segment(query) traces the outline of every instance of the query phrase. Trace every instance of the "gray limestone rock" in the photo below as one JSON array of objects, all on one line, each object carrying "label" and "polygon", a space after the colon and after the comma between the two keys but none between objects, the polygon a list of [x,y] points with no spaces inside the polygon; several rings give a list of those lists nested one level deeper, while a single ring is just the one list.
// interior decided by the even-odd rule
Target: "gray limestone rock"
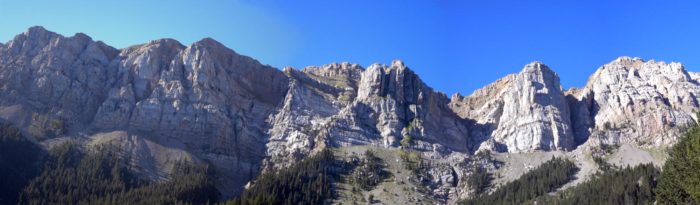
[{"label": "gray limestone rock", "polygon": [[700,84],[692,77],[698,74],[686,71],[681,63],[670,63],[651,61],[646,62],[638,58],[621,57],[608,64],[602,66],[592,75],[584,88],[571,94],[579,101],[572,106],[578,115],[571,117],[581,123],[575,124],[575,129],[584,134],[589,134],[589,141],[594,145],[601,144],[630,144],[650,147],[668,146],[674,144],[677,140],[682,128],[697,121],[695,113],[698,107],[698,95],[700,91]]},{"label": "gray limestone rock", "polygon": [[485,149],[498,151],[517,152],[540,150],[570,150],[575,146],[573,130],[571,126],[568,103],[560,86],[558,76],[545,65],[539,62],[529,63],[519,74],[510,75],[476,91],[468,97],[454,96],[450,105],[462,117],[476,120],[474,132],[477,138],[486,139],[479,149]]}]

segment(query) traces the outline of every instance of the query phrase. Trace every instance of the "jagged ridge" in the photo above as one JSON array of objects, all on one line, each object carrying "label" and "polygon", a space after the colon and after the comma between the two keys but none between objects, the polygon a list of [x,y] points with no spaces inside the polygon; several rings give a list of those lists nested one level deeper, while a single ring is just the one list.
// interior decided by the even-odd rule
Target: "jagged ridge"
[{"label": "jagged ridge", "polygon": [[[558,75],[541,62],[527,64],[520,73],[509,75],[465,97],[457,94],[451,98],[429,87],[400,60],[389,65],[373,64],[366,69],[356,64],[343,63],[298,69],[286,68],[281,71],[239,54],[210,38],[185,46],[173,39],[163,39],[118,50],[80,33],[67,38],[37,26],[0,46],[0,117],[12,122],[48,146],[61,138],[87,137],[88,144],[112,143],[120,145],[134,161],[134,169],[156,180],[167,179],[169,168],[175,160],[207,161],[215,166],[220,174],[219,187],[226,194],[236,193],[263,169],[284,167],[326,147],[365,145],[400,147],[399,141],[410,136],[410,148],[434,158],[463,157],[478,151],[522,152],[564,150],[608,144],[632,143],[641,146],[666,146],[674,143],[682,126],[695,122],[693,112],[698,106],[699,74],[686,71],[682,65],[622,57],[598,69],[583,89],[562,90]],[[457,168],[461,162],[448,165]]]}]

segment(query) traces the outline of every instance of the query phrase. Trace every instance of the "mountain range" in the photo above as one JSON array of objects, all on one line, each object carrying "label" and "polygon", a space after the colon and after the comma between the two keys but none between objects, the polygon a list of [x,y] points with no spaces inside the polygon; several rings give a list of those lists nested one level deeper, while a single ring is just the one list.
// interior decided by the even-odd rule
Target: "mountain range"
[{"label": "mountain range", "polygon": [[81,33],[66,37],[39,27],[33,27],[0,46],[0,118],[15,125],[32,141],[47,149],[67,141],[78,141],[84,147],[107,145],[117,146],[124,157],[129,159],[130,169],[151,181],[168,181],[176,161],[211,164],[216,171],[216,186],[224,196],[236,196],[261,173],[284,169],[323,150],[356,147],[375,147],[385,149],[412,149],[426,159],[445,163],[428,172],[430,195],[448,202],[467,197],[472,193],[464,185],[464,180],[471,172],[467,160],[480,153],[492,153],[499,156],[518,156],[535,153],[557,153],[561,155],[591,156],[608,147],[641,150],[663,149],[676,143],[686,127],[695,123],[700,91],[700,73],[688,72],[681,63],[667,63],[628,57],[620,57],[598,68],[582,88],[563,89],[557,74],[542,62],[530,62],[518,73],[508,75],[468,95],[455,94],[450,96],[433,89],[400,60],[366,67],[350,63],[335,63],[319,66],[278,69],[238,53],[207,37],[186,47],[174,39],[162,39],[121,49],[114,48]]}]

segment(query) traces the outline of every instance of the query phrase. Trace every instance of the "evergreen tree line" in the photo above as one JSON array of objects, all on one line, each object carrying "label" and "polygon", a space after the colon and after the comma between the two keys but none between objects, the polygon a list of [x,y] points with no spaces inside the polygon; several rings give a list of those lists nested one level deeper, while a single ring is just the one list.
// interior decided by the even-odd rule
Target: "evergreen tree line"
[{"label": "evergreen tree line", "polygon": [[337,177],[335,167],[337,167],[337,163],[331,150],[326,149],[289,167],[273,172],[262,173],[255,181],[255,183],[238,198],[227,201],[225,204],[230,205],[237,205],[242,204],[247,205],[270,204],[290,205],[305,204],[322,204],[332,197],[332,181]]},{"label": "evergreen tree line", "polygon": [[90,151],[84,150],[76,143],[68,142],[51,149],[44,162],[43,172],[29,183],[22,191],[19,198],[19,204],[201,204],[215,202],[219,199],[219,194],[214,184],[207,166],[195,166],[182,161],[175,164],[171,180],[161,183],[154,183],[140,179],[127,168],[127,161],[119,156],[118,152],[108,147],[100,147]]},{"label": "evergreen tree line", "polygon": [[660,173],[659,169],[650,164],[644,164],[633,168],[627,167],[623,169],[622,168],[600,173],[592,179],[576,186],[565,190],[553,196],[546,195],[535,201],[531,204],[560,204],[564,205],[573,204],[591,205],[608,204],[653,204],[655,200],[654,187],[655,189]]},{"label": "evergreen tree line", "polygon": [[700,204],[700,128],[697,124],[688,130],[686,134],[672,149],[669,154],[669,157],[663,167],[659,184],[656,190],[658,204]]},{"label": "evergreen tree line", "polygon": [[0,123],[0,204],[202,204],[216,202],[219,198],[219,193],[211,179],[212,174],[206,166],[197,166],[182,162],[176,163],[171,180],[161,183],[155,183],[140,179],[127,168],[127,159],[120,157],[117,150],[112,147],[97,147],[85,150],[78,144],[74,142],[67,142],[45,151],[39,146],[22,135],[21,131],[8,123]]},{"label": "evergreen tree line", "polygon": [[[129,159],[121,158],[116,147],[94,147],[86,150],[79,143],[69,142],[57,146],[46,152],[23,136],[19,130],[7,124],[0,124],[0,177],[2,184],[0,188],[0,204],[207,204],[214,203],[237,204],[321,204],[332,197],[331,181],[338,171],[332,151],[325,150],[292,166],[273,173],[266,173],[259,176],[254,185],[242,193],[241,197],[220,203],[220,196],[211,177],[213,173],[206,165],[198,166],[183,162],[176,163],[169,181],[156,183],[141,179],[128,168]],[[366,165],[371,171],[377,167],[376,156],[371,155]]]},{"label": "evergreen tree line", "polygon": [[567,159],[553,158],[546,162],[512,182],[507,183],[491,193],[485,193],[477,196],[460,202],[460,204],[469,205],[478,205],[483,204],[487,205],[502,204],[522,204],[538,197],[557,190],[557,189],[573,179],[578,170],[575,164]]},{"label": "evergreen tree line", "polygon": [[37,145],[33,143],[23,136],[19,130],[6,123],[0,124],[0,204],[16,204],[19,194],[32,178],[39,174],[41,165],[40,160],[44,154],[42,149]]}]

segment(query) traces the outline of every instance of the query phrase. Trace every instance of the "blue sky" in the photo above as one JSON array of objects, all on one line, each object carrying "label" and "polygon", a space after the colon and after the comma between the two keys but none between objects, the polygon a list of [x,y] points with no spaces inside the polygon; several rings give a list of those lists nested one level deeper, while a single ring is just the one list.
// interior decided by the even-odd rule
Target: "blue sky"
[{"label": "blue sky", "polygon": [[40,1],[28,0],[16,1],[0,0],[0,42],[6,42],[32,25],[41,25],[50,30],[69,36],[79,31],[119,48],[161,38],[174,38],[186,45],[205,37],[212,37],[238,52],[279,68],[289,66],[300,68],[305,66],[347,61],[365,66],[376,62],[388,64],[394,59],[401,59],[422,77],[427,84],[449,95],[456,92],[467,94],[507,74],[517,72],[526,64],[536,60],[543,61],[559,74],[565,88],[583,86],[588,77],[600,66],[620,56],[636,56],[648,59],[683,62],[688,70],[700,72],[700,6],[694,1],[451,1],[444,0],[426,1],[403,0],[389,1],[366,0],[346,1],[272,1],[268,0],[210,1],[132,1]]}]

